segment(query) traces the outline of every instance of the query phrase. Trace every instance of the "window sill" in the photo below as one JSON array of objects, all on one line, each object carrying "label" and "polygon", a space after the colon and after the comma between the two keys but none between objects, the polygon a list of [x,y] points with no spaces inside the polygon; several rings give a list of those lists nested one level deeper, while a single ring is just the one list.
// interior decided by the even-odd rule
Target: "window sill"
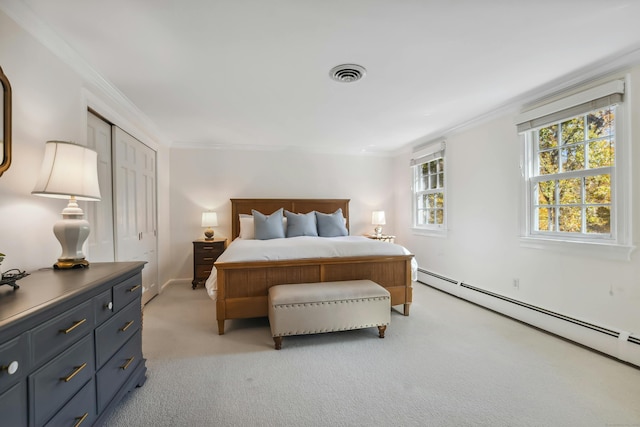
[{"label": "window sill", "polygon": [[415,227],[410,229],[413,235],[432,237],[438,237],[443,238],[447,237],[447,229],[435,229],[415,228]]},{"label": "window sill", "polygon": [[540,238],[536,237],[520,237],[520,246],[526,248],[539,249],[553,251],[569,255],[587,256],[601,259],[623,261],[630,261],[632,252],[637,248],[631,245],[621,245],[612,243],[594,242],[581,242]]}]

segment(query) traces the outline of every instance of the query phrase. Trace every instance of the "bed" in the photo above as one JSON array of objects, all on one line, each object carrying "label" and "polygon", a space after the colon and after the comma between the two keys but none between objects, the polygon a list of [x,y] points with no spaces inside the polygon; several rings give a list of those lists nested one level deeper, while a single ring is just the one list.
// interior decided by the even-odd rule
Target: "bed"
[{"label": "bed", "polygon": [[[268,316],[267,290],[272,286],[281,284],[304,283],[368,279],[380,284],[390,292],[392,306],[403,305],[403,315],[408,316],[412,297],[412,264],[413,256],[405,250],[401,253],[381,254],[383,246],[395,244],[371,241],[377,250],[369,254],[363,254],[344,256],[316,256],[291,259],[256,259],[245,261],[225,261],[225,253],[215,262],[211,277],[206,282],[208,292],[216,302],[218,334],[224,334],[225,320],[230,319],[264,317]],[[331,213],[341,209],[344,216],[347,230],[349,226],[349,199],[231,199],[232,237],[232,246],[240,234],[240,215],[251,215],[254,209],[267,215],[281,208],[296,213],[320,212]],[[274,239],[284,241],[290,239]]]}]

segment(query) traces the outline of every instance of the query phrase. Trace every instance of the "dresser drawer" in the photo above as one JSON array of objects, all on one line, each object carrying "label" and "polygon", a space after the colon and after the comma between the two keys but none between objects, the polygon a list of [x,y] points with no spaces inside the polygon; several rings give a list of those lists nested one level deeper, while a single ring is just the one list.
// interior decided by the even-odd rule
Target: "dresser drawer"
[{"label": "dresser drawer", "polygon": [[141,306],[139,300],[135,300],[116,314],[108,321],[96,329],[96,359],[97,367],[101,366],[133,335],[140,329],[141,323]]},{"label": "dresser drawer", "polygon": [[27,404],[26,381],[22,381],[0,395],[0,414],[2,414],[2,418],[0,422],[3,426],[20,427],[27,427],[27,413],[28,415]]},{"label": "dresser drawer", "polygon": [[140,273],[113,287],[113,301],[114,305],[113,309],[117,311],[129,304],[129,303],[142,295],[142,277]]},{"label": "dresser drawer", "polygon": [[18,337],[7,342],[0,346],[0,393],[16,382],[25,377],[30,368],[29,359],[29,343],[27,334],[23,334]]},{"label": "dresser drawer", "polygon": [[30,407],[34,416],[35,425],[42,425],[72,396],[80,390],[92,376],[95,371],[93,345],[93,334],[88,334],[77,343],[29,376]]},{"label": "dresser drawer", "polygon": [[35,328],[31,332],[31,338],[33,354],[34,367],[36,367],[42,362],[50,359],[58,353],[69,346],[94,328],[94,324],[93,307],[91,301],[87,301]]},{"label": "dresser drawer", "polygon": [[114,314],[113,305],[112,290],[110,289],[93,298],[93,302],[95,319],[95,324],[100,325]]},{"label": "dresser drawer", "polygon": [[96,418],[95,384],[92,378],[46,425],[44,427],[73,426],[91,426],[94,422]]},{"label": "dresser drawer", "polygon": [[142,359],[141,331],[139,329],[134,335],[96,374],[98,411],[101,412],[109,403],[115,394],[128,378],[130,374],[138,365]]}]

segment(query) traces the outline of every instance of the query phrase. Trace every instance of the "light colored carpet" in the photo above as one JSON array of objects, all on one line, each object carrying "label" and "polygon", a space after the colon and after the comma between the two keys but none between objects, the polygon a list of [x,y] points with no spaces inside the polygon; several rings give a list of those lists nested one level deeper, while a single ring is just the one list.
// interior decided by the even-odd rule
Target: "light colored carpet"
[{"label": "light colored carpet", "polygon": [[267,319],[228,321],[225,335],[217,336],[215,320],[215,305],[202,288],[193,290],[187,285],[171,285],[147,305],[144,311],[143,350],[147,359],[148,377],[146,384],[126,397],[108,422],[108,426],[538,426],[640,426],[640,370],[593,352],[420,284],[414,284],[414,300],[409,318],[394,311],[384,340],[377,338],[377,328],[326,334],[284,338],[282,351],[274,350]]}]

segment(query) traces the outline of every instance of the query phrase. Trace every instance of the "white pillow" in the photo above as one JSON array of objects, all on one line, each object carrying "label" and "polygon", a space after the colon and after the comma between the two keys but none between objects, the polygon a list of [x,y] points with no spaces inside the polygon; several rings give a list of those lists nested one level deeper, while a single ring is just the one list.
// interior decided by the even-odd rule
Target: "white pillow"
[{"label": "white pillow", "polygon": [[239,214],[240,226],[240,230],[239,237],[243,239],[255,239],[254,224],[253,216],[246,214]]}]

